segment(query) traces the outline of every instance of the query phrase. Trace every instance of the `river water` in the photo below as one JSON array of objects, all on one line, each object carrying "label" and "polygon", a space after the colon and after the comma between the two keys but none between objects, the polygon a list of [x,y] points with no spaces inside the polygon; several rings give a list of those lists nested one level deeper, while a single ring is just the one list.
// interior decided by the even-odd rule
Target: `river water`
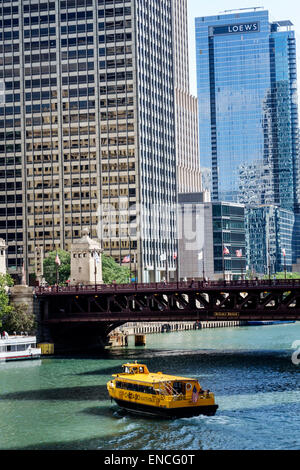
[{"label": "river water", "polygon": [[[106,351],[99,357],[44,358],[40,360],[0,364],[0,450],[177,450],[300,449],[300,366],[292,362],[293,342],[300,340],[300,323],[280,325],[214,329],[147,335],[147,347],[135,348],[131,339],[127,349]],[[197,417],[174,420],[147,419],[127,414],[111,403],[106,390],[106,383],[126,360],[136,360],[146,363],[150,370],[198,378],[203,387],[214,391],[219,408],[215,417]]]}]

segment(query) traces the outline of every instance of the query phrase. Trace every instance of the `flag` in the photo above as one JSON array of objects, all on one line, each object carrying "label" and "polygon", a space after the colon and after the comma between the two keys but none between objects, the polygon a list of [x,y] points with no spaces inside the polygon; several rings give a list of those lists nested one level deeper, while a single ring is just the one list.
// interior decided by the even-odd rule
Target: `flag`
[{"label": "flag", "polygon": [[194,386],[192,394],[192,402],[195,403],[197,402],[199,394],[196,388],[196,386]]},{"label": "flag", "polygon": [[284,249],[282,249],[282,253],[285,258],[286,256],[286,250]]},{"label": "flag", "polygon": [[57,253],[56,256],[55,262],[59,267],[61,264],[61,262],[59,257]]},{"label": "flag", "polygon": [[127,264],[125,263],[130,263],[131,260],[130,255],[127,255],[122,261],[122,263]]},{"label": "flag", "polygon": [[164,253],[160,255],[160,260],[162,261],[166,261],[167,258],[165,253]]},{"label": "flag", "polygon": [[199,261],[203,260],[203,249],[202,251],[198,253],[198,259]]},{"label": "flag", "polygon": [[97,252],[98,251],[94,251],[94,259],[97,265],[100,261],[100,258]]},{"label": "flag", "polygon": [[173,259],[176,260],[177,258],[177,252],[174,252],[173,255]]},{"label": "flag", "polygon": [[238,250],[236,250],[236,256],[240,258],[242,257],[242,249]]},{"label": "flag", "polygon": [[224,245],[223,254],[225,255],[229,255],[230,253],[229,249],[225,246]]}]

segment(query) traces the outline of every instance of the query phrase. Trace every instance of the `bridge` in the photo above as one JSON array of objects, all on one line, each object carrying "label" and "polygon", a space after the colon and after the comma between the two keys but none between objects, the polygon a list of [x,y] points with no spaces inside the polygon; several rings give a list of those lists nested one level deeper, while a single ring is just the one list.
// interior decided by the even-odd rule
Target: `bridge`
[{"label": "bridge", "polygon": [[174,282],[166,283],[111,285],[37,287],[34,292],[39,302],[39,322],[42,329],[46,327],[53,337],[62,339],[70,335],[78,340],[81,333],[81,338],[86,335],[106,337],[116,327],[129,322],[210,321],[223,320],[233,321],[274,320],[291,321],[300,320],[300,278],[289,280],[261,280]]}]

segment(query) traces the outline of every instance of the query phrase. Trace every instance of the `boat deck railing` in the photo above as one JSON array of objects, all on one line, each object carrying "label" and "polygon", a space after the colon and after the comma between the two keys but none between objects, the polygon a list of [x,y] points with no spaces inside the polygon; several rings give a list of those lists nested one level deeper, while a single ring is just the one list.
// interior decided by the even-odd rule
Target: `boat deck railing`
[{"label": "boat deck railing", "polygon": [[0,338],[0,344],[13,344],[17,343],[21,344],[28,343],[36,343],[36,337],[34,336],[10,336],[7,338]]},{"label": "boat deck railing", "polygon": [[182,393],[180,393],[176,390],[174,388],[172,385],[173,384],[165,383],[161,383],[159,389],[159,393],[162,395],[174,397],[177,397],[182,396]]}]

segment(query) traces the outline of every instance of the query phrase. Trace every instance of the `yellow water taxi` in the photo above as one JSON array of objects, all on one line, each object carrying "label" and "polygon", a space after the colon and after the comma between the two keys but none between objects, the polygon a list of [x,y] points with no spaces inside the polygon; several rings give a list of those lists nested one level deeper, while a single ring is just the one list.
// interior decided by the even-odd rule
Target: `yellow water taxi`
[{"label": "yellow water taxi", "polygon": [[121,407],[131,412],[147,415],[158,416],[169,418],[173,418],[188,417],[200,415],[206,415],[211,416],[215,415],[218,405],[215,404],[214,394],[208,390],[204,391],[197,380],[183,377],[168,375],[161,372],[154,373],[150,373],[146,365],[135,363],[129,363],[122,366],[122,373],[112,375],[115,378],[107,383],[107,387],[110,397]]}]

